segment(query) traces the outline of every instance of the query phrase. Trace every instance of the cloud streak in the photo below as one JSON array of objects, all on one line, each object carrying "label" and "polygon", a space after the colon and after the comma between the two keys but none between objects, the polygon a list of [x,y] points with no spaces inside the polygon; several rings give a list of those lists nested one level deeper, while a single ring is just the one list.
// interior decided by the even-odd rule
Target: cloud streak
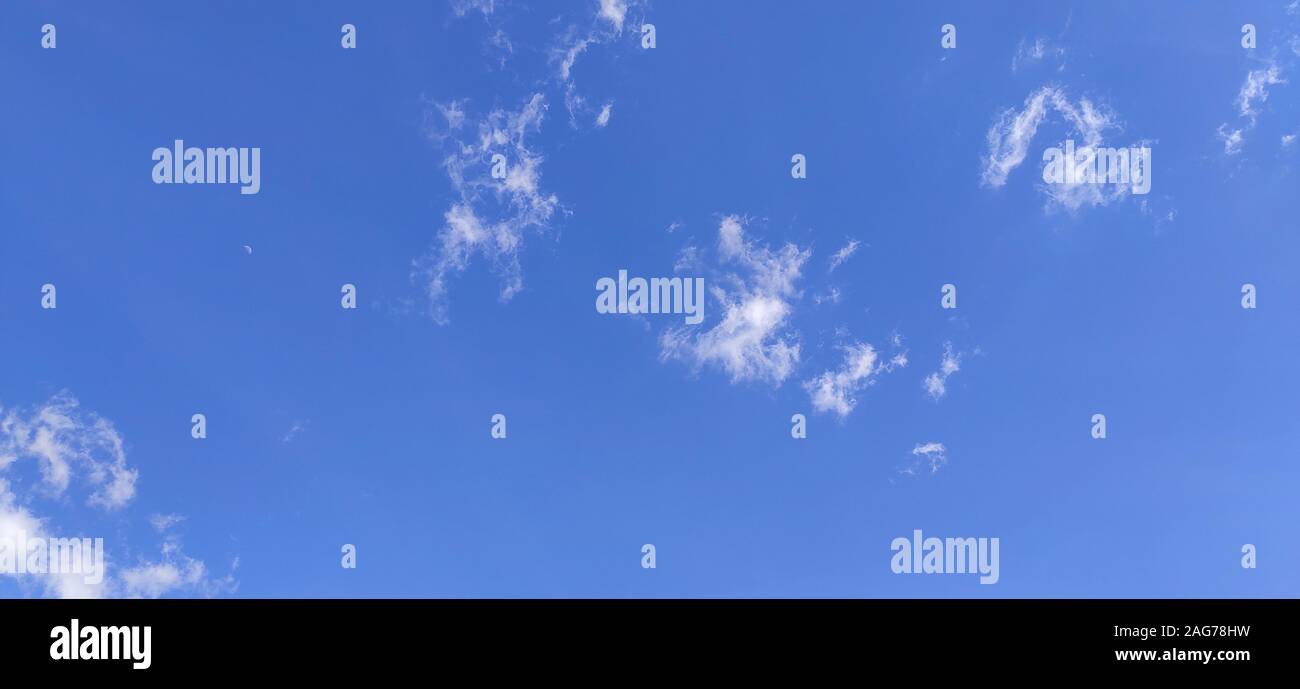
[{"label": "cloud streak", "polygon": [[[1078,136],[1077,151],[1096,150],[1105,146],[1105,137],[1108,132],[1121,129],[1117,115],[1108,109],[1097,105],[1085,97],[1072,101],[1063,89],[1055,86],[1043,86],[1031,92],[1020,109],[1011,108],[1001,113],[986,134],[987,152],[982,160],[981,185],[992,188],[1004,187],[1010,174],[1024,162],[1032,142],[1049,114],[1057,114],[1068,128],[1067,134],[1071,140]],[[1084,206],[1104,206],[1131,195],[1131,186],[1123,184],[1103,184],[1081,179],[1074,181],[1041,185],[1040,190],[1048,196],[1048,207],[1060,207],[1073,212]]]}]

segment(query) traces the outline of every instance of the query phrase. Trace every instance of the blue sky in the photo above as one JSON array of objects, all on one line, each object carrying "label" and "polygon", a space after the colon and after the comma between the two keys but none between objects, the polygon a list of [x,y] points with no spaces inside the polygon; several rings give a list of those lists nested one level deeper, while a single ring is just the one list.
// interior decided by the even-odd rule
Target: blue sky
[{"label": "blue sky", "polygon": [[[0,13],[0,219],[0,525],[33,524],[52,535],[104,537],[109,577],[92,595],[291,597],[486,596],[1216,597],[1295,596],[1300,555],[1295,388],[1300,384],[1300,242],[1296,238],[1300,113],[1300,13],[1292,3],[1009,3],[461,2],[7,3]],[[1042,151],[1093,134],[1109,146],[1151,148],[1151,192],[1090,197],[1042,183]],[[677,314],[599,315],[594,283],[625,268],[633,276],[703,276],[710,291],[703,324],[688,327]],[[929,536],[1000,538],[1000,580],[892,574],[890,542],[917,529]],[[178,139],[195,146],[261,148],[261,192],[244,196],[231,184],[154,185],[151,152]],[[44,579],[4,576],[0,596],[70,595]],[[522,175],[492,180],[484,157],[499,150]],[[357,286],[358,309],[340,308],[342,284]],[[958,287],[957,309],[940,308],[942,285]],[[508,437],[492,439],[490,416],[506,414]],[[807,439],[791,438],[793,413],[807,415]],[[357,49],[340,47],[343,23],[357,26]],[[791,155],[807,156],[807,179],[791,178]],[[1241,308],[1242,284],[1257,286],[1258,308]],[[57,286],[57,309],[40,308],[44,283]],[[191,438],[193,413],[207,415],[207,438]],[[41,25],[57,26],[57,48],[41,48]],[[340,567],[341,545],[356,545],[357,568]],[[1240,566],[1242,545],[1257,546],[1258,568]],[[1094,413],[1106,414],[1107,438],[1091,437]],[[1257,47],[1242,48],[1243,23],[1257,26]],[[640,567],[644,543],[656,545],[656,568]],[[942,25],[956,25],[956,48],[940,46]],[[655,24],[656,47],[642,48],[641,24]],[[49,473],[61,463],[72,473],[64,486]]]}]

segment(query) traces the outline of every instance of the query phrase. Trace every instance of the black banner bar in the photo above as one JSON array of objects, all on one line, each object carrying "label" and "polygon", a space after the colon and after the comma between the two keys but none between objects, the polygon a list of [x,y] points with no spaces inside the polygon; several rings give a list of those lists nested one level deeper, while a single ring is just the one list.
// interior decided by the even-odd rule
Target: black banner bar
[{"label": "black banner bar", "polygon": [[1117,675],[1284,671],[1296,664],[1296,600],[225,600],[93,601],[14,600],[0,602],[0,643],[7,667],[32,670],[52,679],[75,675],[178,676],[256,676],[267,669],[333,676],[376,669],[417,671],[436,661],[443,672],[457,668],[495,674],[532,669],[543,674],[581,671],[606,663],[624,663],[628,673],[682,663],[750,671],[781,664],[792,670],[809,663],[865,669],[894,665],[938,673],[1043,667],[1105,671]]}]

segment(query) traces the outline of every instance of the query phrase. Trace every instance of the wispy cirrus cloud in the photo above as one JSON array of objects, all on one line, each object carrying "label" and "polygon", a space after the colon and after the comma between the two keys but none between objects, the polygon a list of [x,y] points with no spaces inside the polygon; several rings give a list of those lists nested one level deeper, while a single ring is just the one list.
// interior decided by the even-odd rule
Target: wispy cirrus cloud
[{"label": "wispy cirrus cloud", "polygon": [[[573,127],[581,120],[601,130],[611,122],[613,99],[606,99],[599,109],[590,108],[578,89],[573,69],[579,58],[592,47],[612,42],[623,35],[625,24],[639,3],[625,0],[602,0],[598,5],[584,9],[578,22],[568,22],[564,13],[549,23],[566,26],[548,43],[546,67],[555,69],[541,80],[530,80],[531,89],[518,99],[518,109],[498,107],[472,121],[467,113],[470,103],[463,98],[428,104],[425,115],[425,136],[444,152],[443,165],[456,198],[444,213],[431,250],[414,262],[411,279],[424,289],[430,316],[438,325],[450,322],[449,292],[452,280],[479,258],[487,260],[500,281],[499,300],[509,302],[524,286],[521,256],[530,234],[545,233],[556,214],[564,210],[558,197],[540,187],[545,154],[532,140],[540,131],[551,99],[561,93]],[[452,0],[452,13],[460,18],[472,12],[482,13],[493,33],[489,41],[511,55],[514,46],[501,29],[504,2],[497,0]],[[506,157],[506,177],[492,177],[494,154]]]},{"label": "wispy cirrus cloud", "polygon": [[849,241],[846,245],[835,252],[831,257],[829,263],[828,272],[832,272],[855,254],[861,244],[859,240],[854,239]]},{"label": "wispy cirrus cloud", "polygon": [[[411,278],[424,286],[432,318],[442,325],[449,321],[448,295],[450,279],[466,269],[476,255],[486,256],[501,281],[499,299],[507,302],[524,287],[520,259],[528,232],[544,230],[560,205],[557,196],[541,189],[542,154],[530,145],[530,138],[539,131],[547,109],[544,95],[537,93],[529,95],[517,110],[494,109],[478,120],[476,127],[467,127],[462,103],[435,104],[444,122],[432,124],[427,132],[429,139],[446,147],[443,165],[457,198],[443,216],[444,222],[429,253],[415,262]],[[493,177],[494,155],[504,155],[506,173],[503,178]]]},{"label": "wispy cirrus cloud", "polygon": [[0,417],[0,472],[23,458],[37,462],[44,487],[54,497],[62,496],[76,476],[92,488],[86,504],[109,510],[120,509],[134,497],[138,471],[128,468],[122,438],[111,423],[96,414],[79,409],[79,402],[68,393],[60,393],[33,411],[9,410]]},{"label": "wispy cirrus cloud", "polygon": [[564,91],[564,100],[571,126],[577,129],[581,121],[595,121],[597,127],[604,127],[608,122],[608,104],[604,105],[594,117],[586,96],[582,94],[578,86],[574,69],[580,57],[596,46],[613,43],[623,38],[626,26],[634,13],[641,13],[644,3],[634,0],[600,0],[596,15],[589,25],[570,24],[551,50],[551,62],[557,65],[559,81]]},{"label": "wispy cirrus cloud", "polygon": [[[32,408],[0,408],[0,543],[44,541],[83,538],[60,532],[53,518],[36,514],[34,506],[45,500],[52,506],[64,505],[67,493],[81,487],[89,494],[84,503],[98,513],[121,512],[134,500],[139,472],[128,465],[124,439],[111,421],[81,407],[77,398],[65,391]],[[144,593],[199,593],[210,596],[234,589],[233,577],[213,581],[201,561],[182,555],[178,542],[168,537],[159,560],[139,559],[135,567],[116,566],[124,549],[114,549],[115,556],[105,554],[97,577],[87,576],[88,572],[57,572],[16,574],[8,570],[22,589],[35,588],[35,593],[62,598],[128,597]],[[163,534],[184,519],[180,515],[154,515],[149,520],[156,531]],[[8,480],[4,474],[21,474],[29,462],[36,482]],[[157,574],[166,574],[166,566],[184,563],[187,568],[183,576],[158,578]],[[20,493],[26,485],[34,485],[33,490]],[[156,583],[140,589],[148,580]]]},{"label": "wispy cirrus cloud", "polygon": [[930,475],[936,473],[948,460],[947,449],[943,443],[935,442],[917,443],[911,452],[911,460],[899,472],[906,475],[917,475],[923,469],[928,467]]},{"label": "wispy cirrus cloud", "polygon": [[300,422],[294,421],[289,430],[282,436],[281,441],[282,444],[287,444],[292,442],[302,431],[306,430],[308,422]]},{"label": "wispy cirrus cloud", "polygon": [[[1001,113],[986,134],[987,152],[982,160],[981,185],[995,189],[1005,185],[1010,174],[1023,163],[1040,128],[1050,114],[1057,114],[1066,126],[1066,137],[1076,145],[1076,152],[1091,151],[1094,156],[1105,146],[1107,134],[1123,129],[1118,116],[1108,108],[1097,105],[1085,96],[1073,101],[1061,87],[1043,86],[1031,92],[1020,109],[1010,108]],[[1104,206],[1132,195],[1131,185],[1125,184],[1103,184],[1083,178],[1039,185],[1039,189],[1047,196],[1047,209],[1062,208],[1073,213],[1084,206]],[[1151,175],[1148,168],[1142,174]],[[1140,142],[1144,148],[1149,142]]]},{"label": "wispy cirrus cloud", "polygon": [[844,348],[844,359],[840,368],[834,371],[828,370],[804,383],[804,389],[808,392],[815,411],[836,413],[840,418],[847,417],[857,405],[857,395],[875,383],[880,375],[906,366],[908,362],[906,353],[895,354],[888,362],[882,362],[880,355],[871,344],[857,342]]},{"label": "wispy cirrus cloud", "polygon": [[716,366],[725,371],[733,382],[758,381],[779,385],[792,374],[799,360],[800,346],[797,336],[789,327],[793,299],[799,294],[796,285],[812,252],[789,243],[776,250],[749,240],[745,233],[745,220],[734,214],[723,218],[719,227],[717,248],[722,267],[728,271],[709,290],[724,312],[721,321],[710,329],[699,326],[668,329],[660,337],[661,359],[679,359],[697,367]]},{"label": "wispy cirrus cloud", "polygon": [[184,521],[185,517],[181,515],[173,514],[152,514],[149,519],[151,525],[157,532],[162,533],[166,532],[173,527]]},{"label": "wispy cirrus cloud", "polygon": [[1232,128],[1226,123],[1222,123],[1215,132],[1223,144],[1224,152],[1227,155],[1235,155],[1241,152],[1244,144],[1244,128]]},{"label": "wispy cirrus cloud", "polygon": [[1259,114],[1259,106],[1268,99],[1268,88],[1274,85],[1285,84],[1286,80],[1282,78],[1280,68],[1275,62],[1266,67],[1249,71],[1244,82],[1239,91],[1236,101],[1240,117],[1249,117],[1253,122]]},{"label": "wispy cirrus cloud", "polygon": [[1115,118],[1108,110],[1096,106],[1088,98],[1081,98],[1077,103],[1070,100],[1061,88],[1046,85],[1030,93],[1021,109],[1012,108],[1004,111],[986,134],[988,148],[980,181],[985,185],[996,188],[1005,185],[1009,174],[1024,161],[1030,145],[1047,114],[1053,111],[1061,115],[1074,132],[1079,134],[1084,144],[1094,148],[1103,145],[1103,132],[1116,126]]},{"label": "wispy cirrus cloud", "polygon": [[484,51],[486,55],[494,58],[498,67],[504,68],[507,62],[514,54],[514,45],[504,28],[504,20],[497,10],[505,3],[498,0],[449,0],[453,16],[463,18],[472,13],[478,13],[489,30],[484,40]]},{"label": "wispy cirrus cloud", "polygon": [[450,5],[454,14],[460,18],[471,12],[477,11],[485,15],[490,15],[494,13],[498,4],[498,0],[450,0]]},{"label": "wispy cirrus cloud", "polygon": [[954,353],[951,343],[945,343],[939,369],[926,377],[923,382],[923,386],[927,394],[933,399],[937,400],[945,396],[947,392],[946,385],[948,378],[960,370],[961,353]]},{"label": "wispy cirrus cloud", "polygon": [[1238,121],[1235,125],[1224,122],[1217,128],[1216,133],[1223,145],[1225,155],[1233,156],[1239,154],[1243,149],[1246,135],[1256,127],[1262,104],[1267,101],[1270,87],[1287,83],[1283,77],[1281,67],[1275,62],[1270,62],[1267,66],[1248,71],[1245,79],[1234,102],[1238,112]]},{"label": "wispy cirrus cloud", "polygon": [[1054,43],[1051,39],[1040,36],[1031,41],[1022,38],[1011,61],[1011,71],[1016,72],[1025,67],[1048,60],[1056,60],[1058,72],[1065,67],[1061,62],[1066,53],[1065,48]]}]

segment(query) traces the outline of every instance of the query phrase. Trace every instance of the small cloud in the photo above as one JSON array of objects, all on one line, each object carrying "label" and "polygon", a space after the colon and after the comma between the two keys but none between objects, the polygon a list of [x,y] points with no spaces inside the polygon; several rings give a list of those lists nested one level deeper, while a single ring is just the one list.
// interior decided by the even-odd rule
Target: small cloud
[{"label": "small cloud", "polygon": [[459,130],[463,127],[465,119],[465,113],[462,108],[464,103],[454,100],[444,104],[437,104],[436,107],[443,116],[449,130]]},{"label": "small cloud", "polygon": [[838,371],[825,371],[819,376],[804,383],[805,390],[809,393],[814,409],[819,412],[832,411],[842,419],[852,412],[857,403],[856,396],[874,383],[879,375],[907,365],[906,353],[896,355],[887,363],[879,363],[879,355],[872,345],[864,343],[856,343],[845,348],[844,365]]},{"label": "small cloud", "polygon": [[934,442],[926,443],[919,443],[911,450],[912,460],[899,472],[908,475],[916,475],[919,469],[928,465],[931,474],[937,473],[940,467],[947,463],[947,449],[942,443]]},{"label": "small cloud", "polygon": [[1217,135],[1223,143],[1225,155],[1235,155],[1241,152],[1243,141],[1243,129],[1228,129],[1226,123],[1220,125],[1217,131]]},{"label": "small cloud", "polygon": [[624,22],[628,7],[625,0],[600,0],[600,4],[599,17],[613,25],[616,32],[621,32],[623,29]]},{"label": "small cloud", "polygon": [[159,533],[165,532],[174,526],[185,520],[185,516],[174,514],[154,514],[149,517],[150,525]]},{"label": "small cloud", "polygon": [[124,598],[145,598],[156,599],[172,591],[197,588],[206,580],[206,569],[203,562],[180,555],[177,561],[163,561],[143,564],[123,570],[121,576]]},{"label": "small cloud", "polygon": [[612,103],[607,103],[602,108],[595,121],[596,127],[604,127],[608,125],[611,115]]},{"label": "small cloud", "polygon": [[460,18],[472,11],[478,11],[485,15],[490,15],[494,12],[496,4],[496,0],[451,0],[451,7],[454,14]]},{"label": "small cloud", "polygon": [[1064,57],[1066,50],[1062,47],[1053,45],[1049,38],[1039,37],[1030,42],[1024,39],[1021,40],[1016,53],[1013,57],[1011,65],[1012,72],[1017,72],[1023,66],[1041,61],[1047,58],[1054,58],[1058,60]]},{"label": "small cloud", "polygon": [[684,272],[688,270],[694,270],[699,268],[701,263],[701,258],[699,248],[693,245],[688,245],[683,248],[674,264],[674,272]]},{"label": "small cloud", "polygon": [[291,427],[282,438],[281,441],[283,444],[287,444],[293,441],[302,431],[306,430],[306,422],[302,423],[294,422]]},{"label": "small cloud", "polygon": [[842,294],[839,288],[831,286],[826,293],[814,295],[813,300],[815,304],[819,305],[826,303],[836,304],[840,302]]},{"label": "small cloud", "polygon": [[1267,100],[1269,86],[1287,83],[1281,76],[1280,68],[1274,63],[1270,67],[1249,71],[1236,99],[1241,117],[1250,117],[1253,121],[1258,113],[1258,105]]},{"label": "small cloud", "polygon": [[851,257],[857,250],[861,242],[855,239],[850,241],[843,247],[834,253],[831,257],[829,264],[828,272],[832,272]]},{"label": "small cloud", "polygon": [[1226,123],[1221,124],[1217,130],[1218,138],[1223,142],[1225,155],[1236,155],[1242,151],[1245,135],[1255,128],[1262,103],[1267,101],[1270,86],[1288,83],[1282,77],[1281,68],[1274,63],[1266,67],[1249,71],[1240,89],[1235,101],[1240,119],[1246,120],[1241,126],[1233,127]]},{"label": "small cloud", "polygon": [[944,350],[939,369],[925,378],[923,385],[926,391],[935,401],[946,395],[946,383],[948,378],[960,370],[960,361],[962,354],[953,352],[951,343],[945,343]]}]

